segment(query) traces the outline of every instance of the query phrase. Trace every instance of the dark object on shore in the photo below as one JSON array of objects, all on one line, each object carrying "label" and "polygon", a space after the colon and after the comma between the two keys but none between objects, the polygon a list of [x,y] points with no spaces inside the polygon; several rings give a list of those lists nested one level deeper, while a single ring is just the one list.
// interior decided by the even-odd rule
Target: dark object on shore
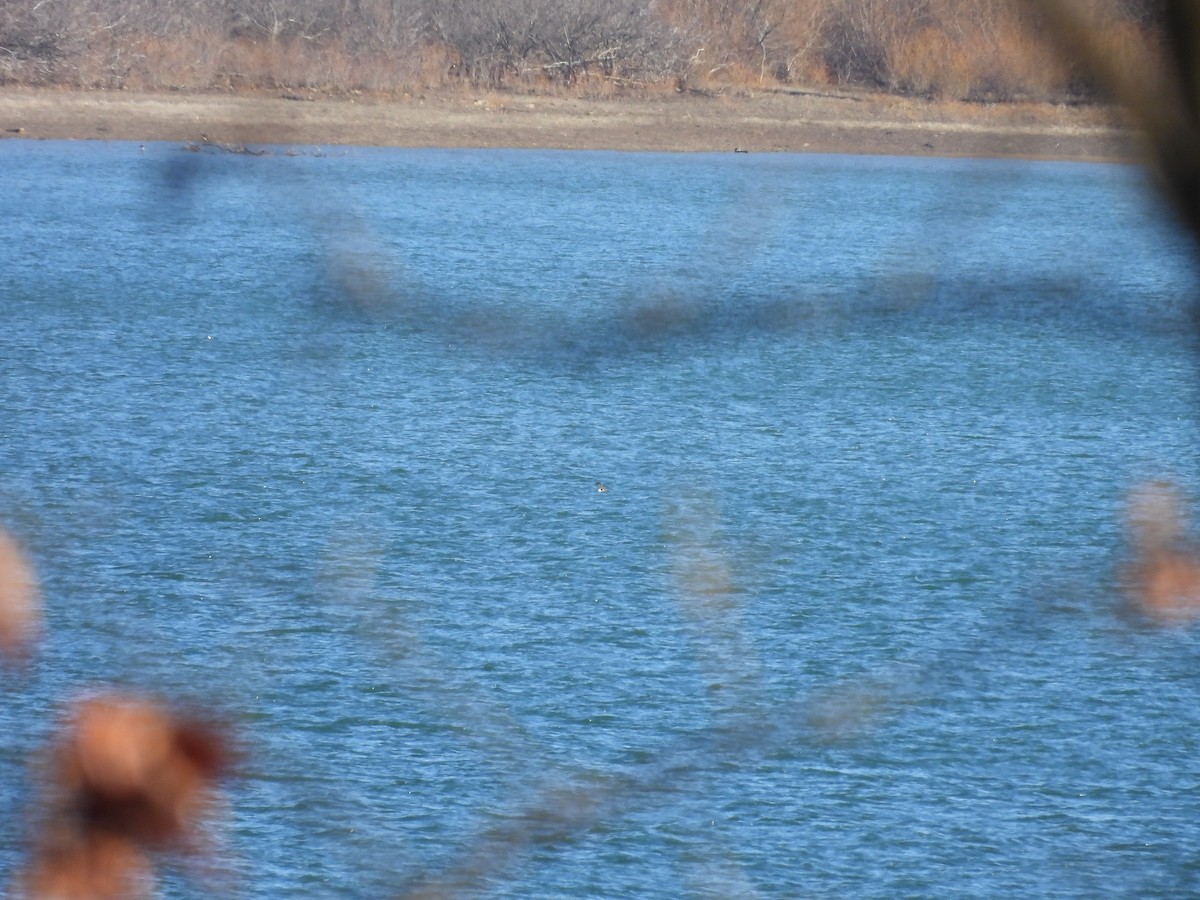
[{"label": "dark object on shore", "polygon": [[200,141],[187,141],[182,149],[188,152],[221,152],[238,155],[261,156],[271,155],[269,150],[260,148],[254,149],[241,144],[232,144],[213,141],[206,135],[202,133]]}]

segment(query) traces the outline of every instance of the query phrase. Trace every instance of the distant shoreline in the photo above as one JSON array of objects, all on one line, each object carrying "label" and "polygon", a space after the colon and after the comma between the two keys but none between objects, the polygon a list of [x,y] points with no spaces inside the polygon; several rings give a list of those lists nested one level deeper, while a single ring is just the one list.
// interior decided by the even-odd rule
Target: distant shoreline
[{"label": "distant shoreline", "polygon": [[208,142],[224,145],[363,146],[474,148],[526,148],[698,152],[808,152],[1132,162],[1138,158],[1134,134],[1114,124],[1106,109],[997,104],[993,106],[928,103],[885,95],[780,91],[733,96],[670,95],[597,100],[518,93],[471,94],[437,93],[399,98],[362,96],[332,98],[275,92],[248,94],[78,91],[47,88],[0,87],[0,138]]}]

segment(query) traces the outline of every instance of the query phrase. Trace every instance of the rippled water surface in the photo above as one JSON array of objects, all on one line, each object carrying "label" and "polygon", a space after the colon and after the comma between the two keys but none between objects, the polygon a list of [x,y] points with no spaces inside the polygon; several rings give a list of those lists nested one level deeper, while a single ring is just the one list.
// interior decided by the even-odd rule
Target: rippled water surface
[{"label": "rippled water surface", "polygon": [[[73,693],[109,681],[203,703],[234,722],[246,752],[216,855],[221,890],[247,897],[383,897],[442,882],[451,895],[508,897],[1157,896],[1200,892],[1200,646],[1191,631],[1153,628],[1119,611],[1115,589],[1124,493],[1141,478],[1166,476],[1200,490],[1192,264],[1185,239],[1165,227],[1134,169],[1091,165],[804,156],[358,150],[326,155],[190,155],[168,145],[0,142],[0,519],[27,543],[44,584],[49,635],[25,680],[6,674],[0,716],[0,807],[27,804],[26,760]],[[21,815],[0,818],[0,866],[6,879],[21,857]],[[213,889],[187,872],[167,871],[164,896],[197,896]]]}]

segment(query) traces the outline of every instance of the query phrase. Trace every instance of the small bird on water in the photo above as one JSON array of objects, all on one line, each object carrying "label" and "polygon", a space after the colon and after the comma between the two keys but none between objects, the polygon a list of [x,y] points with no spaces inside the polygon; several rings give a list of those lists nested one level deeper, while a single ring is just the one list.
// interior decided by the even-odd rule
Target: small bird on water
[{"label": "small bird on water", "polygon": [[596,486],[597,492],[608,492],[608,487],[604,483],[600,482],[596,482]]}]

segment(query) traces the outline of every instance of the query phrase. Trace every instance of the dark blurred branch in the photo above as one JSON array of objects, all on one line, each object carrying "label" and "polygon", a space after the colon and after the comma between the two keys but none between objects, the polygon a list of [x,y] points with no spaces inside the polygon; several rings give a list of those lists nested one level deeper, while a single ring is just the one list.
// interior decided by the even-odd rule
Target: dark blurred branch
[{"label": "dark blurred branch", "polygon": [[905,699],[897,684],[853,684],[787,707],[748,709],[691,741],[654,753],[648,762],[625,770],[592,772],[567,780],[555,780],[540,789],[531,801],[505,815],[466,844],[462,852],[441,869],[432,868],[411,879],[396,900],[431,900],[475,895],[487,880],[507,877],[520,858],[535,847],[559,846],[581,838],[590,830],[644,805],[656,796],[685,789],[706,772],[759,759],[781,749],[848,739],[879,722],[880,714]]},{"label": "dark blurred branch", "polygon": [[1200,0],[1163,0],[1165,29],[1164,63],[1158,75],[1124,69],[1098,40],[1095,24],[1073,0],[1024,0],[1032,10],[1044,18],[1047,33],[1067,58],[1077,60],[1115,102],[1121,105],[1145,137],[1148,160],[1164,192],[1194,237],[1200,242]]}]

